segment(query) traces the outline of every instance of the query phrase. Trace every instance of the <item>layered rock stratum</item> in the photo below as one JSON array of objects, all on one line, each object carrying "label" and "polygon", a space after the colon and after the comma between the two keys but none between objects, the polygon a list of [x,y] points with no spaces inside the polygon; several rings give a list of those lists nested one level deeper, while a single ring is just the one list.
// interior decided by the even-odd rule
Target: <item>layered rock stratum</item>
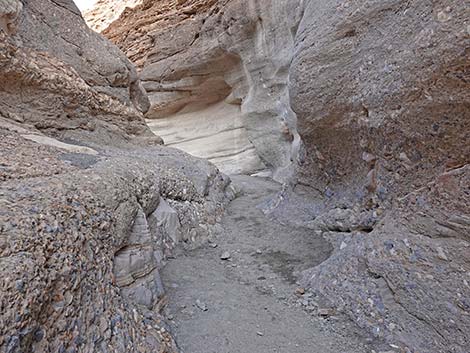
[{"label": "layered rock stratum", "polygon": [[[323,199],[304,225],[313,229],[336,247],[329,259],[304,274],[302,282],[327,306],[351,319],[370,337],[387,342],[396,350],[406,352],[466,352],[470,343],[469,229],[470,225],[469,194],[470,116],[469,63],[470,47],[469,6],[463,2],[451,0],[427,1],[230,1],[226,0],[148,1],[134,2],[113,22],[108,19],[106,9],[113,8],[114,0],[101,1],[87,16],[89,23],[118,45],[136,65],[150,100],[150,108],[146,115],[153,130],[162,134],[168,143],[212,160],[226,170],[248,173],[269,168],[275,179],[294,183]],[[289,199],[287,190],[279,199]]]},{"label": "layered rock stratum", "polygon": [[176,352],[177,348],[158,311],[167,299],[158,272],[176,244],[183,241],[190,243],[208,237],[225,204],[231,196],[228,179],[209,163],[176,150],[160,146],[161,138],[153,134],[144,122],[143,114],[150,106],[133,65],[118,48],[88,28],[72,0],[47,0],[29,1],[7,0],[0,2],[0,332],[0,351],[9,352]]},{"label": "layered rock stratum", "polygon": [[[255,2],[201,0],[183,1],[141,1],[137,6],[135,1],[128,1],[129,6],[122,11],[124,1],[117,8],[114,1],[102,0],[85,15],[92,28],[99,30],[121,48],[139,69],[139,75],[150,99],[150,109],[145,115],[152,129],[162,136],[168,144],[208,159],[228,173],[251,173],[268,170],[277,180],[285,181],[291,178],[294,167],[300,157],[301,144],[296,128],[296,116],[290,108],[288,86],[289,67],[293,54],[295,29],[300,17],[300,1],[276,1],[268,6]],[[110,9],[114,9],[112,16],[122,10],[118,20],[110,22]]]}]

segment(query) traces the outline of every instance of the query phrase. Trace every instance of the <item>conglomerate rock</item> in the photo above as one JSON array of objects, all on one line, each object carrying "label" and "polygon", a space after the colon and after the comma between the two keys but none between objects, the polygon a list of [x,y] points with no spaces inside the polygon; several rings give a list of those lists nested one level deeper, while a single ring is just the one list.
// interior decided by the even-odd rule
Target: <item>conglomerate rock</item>
[{"label": "conglomerate rock", "polygon": [[176,352],[177,348],[158,311],[165,302],[164,288],[159,277],[159,270],[177,242],[184,240],[189,242],[208,237],[232,192],[228,186],[230,181],[209,163],[173,149],[159,146],[161,139],[150,131],[142,116],[148,108],[148,101],[133,66],[117,48],[89,29],[71,0],[43,0],[27,1],[7,0],[0,4],[0,352]]},{"label": "conglomerate rock", "polygon": [[[134,67],[124,55],[114,46],[88,28],[72,1],[31,1],[24,4],[16,1],[21,12],[15,15],[16,22],[8,27],[15,30],[1,31],[1,86],[0,107],[2,116],[31,125],[40,130],[61,138],[72,138],[79,133],[81,139],[103,144],[119,144],[132,138],[153,139],[157,144],[160,140],[150,133],[141,117],[142,112],[148,110],[148,100],[138,78]],[[8,8],[0,11],[0,17],[5,21],[11,18]]]},{"label": "conglomerate rock", "polygon": [[[136,64],[150,103],[131,64],[117,49],[87,28],[71,0],[4,0],[0,5],[0,249],[1,293],[0,347],[8,352],[41,351],[176,351],[156,310],[165,301],[157,269],[178,240],[193,241],[208,234],[230,192],[227,181],[212,165],[171,149],[155,146],[162,141],[145,126],[142,112],[169,143],[208,158],[231,172],[254,172],[268,167],[279,181],[296,181],[324,197],[311,220],[302,221],[334,245],[332,256],[303,274],[301,282],[330,312],[349,316],[370,338],[383,341],[394,351],[467,353],[470,342],[470,255],[469,86],[470,10],[465,2],[454,0],[422,1],[339,1],[141,0],[119,2],[118,8],[113,0],[102,0],[87,16],[90,23],[122,48]],[[275,215],[290,196],[287,186],[267,208]]]},{"label": "conglomerate rock", "polygon": [[[227,183],[209,164],[199,166],[200,175],[195,175],[193,159],[179,152],[156,147],[135,152],[135,155],[116,156],[104,154],[90,157],[31,142],[10,130],[2,129],[1,150],[2,170],[1,197],[1,297],[2,319],[0,329],[0,346],[8,352],[72,351],[76,350],[99,352],[157,351],[174,352],[175,348],[156,309],[163,298],[161,285],[158,281],[158,269],[161,265],[158,252],[167,254],[175,244],[165,240],[164,234],[154,229],[151,235],[153,241],[137,237],[136,226],[156,211],[161,197],[176,202],[193,211],[193,222],[181,230],[188,234],[194,230],[202,234],[206,231],[199,224],[213,224],[224,203],[224,190]],[[138,261],[128,263],[122,261],[122,253],[131,247]],[[206,180],[206,190],[201,193],[197,191],[200,180]]]},{"label": "conglomerate rock", "polygon": [[341,185],[360,196],[368,192],[376,192],[384,198],[400,190],[407,192],[425,185],[447,169],[456,168],[468,163],[469,145],[461,142],[468,140],[470,95],[468,89],[470,33],[468,26],[469,8],[463,2],[451,0],[406,2],[397,0],[383,1],[312,1],[305,3],[305,12],[297,34],[294,59],[290,71],[290,90],[293,108],[297,113],[303,140],[310,152],[304,172],[306,182],[315,180],[316,186],[335,188],[341,193]]},{"label": "conglomerate rock", "polygon": [[[317,1],[305,1],[305,11],[297,33],[294,59],[290,69],[290,93],[292,106],[298,117],[299,130],[309,154],[301,170],[300,181],[320,190],[334,209],[309,223],[337,245],[337,252],[322,265],[305,274],[305,285],[311,287],[334,307],[345,313],[372,335],[385,340],[403,351],[420,352],[466,352],[470,343],[470,286],[469,190],[470,122],[470,33],[468,23],[470,8],[462,1]],[[372,229],[356,228],[365,210],[375,218]]]}]

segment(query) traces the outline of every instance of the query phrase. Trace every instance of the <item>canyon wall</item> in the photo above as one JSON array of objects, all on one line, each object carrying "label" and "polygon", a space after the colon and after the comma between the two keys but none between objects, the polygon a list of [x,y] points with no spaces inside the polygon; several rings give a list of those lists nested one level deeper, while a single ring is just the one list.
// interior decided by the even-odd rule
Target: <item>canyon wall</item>
[{"label": "canyon wall", "polygon": [[[338,314],[348,316],[372,339],[386,342],[391,348],[405,352],[464,352],[470,343],[469,298],[469,195],[470,115],[469,64],[470,46],[469,7],[461,1],[372,1],[188,1],[147,1],[123,11],[118,20],[98,29],[119,46],[137,66],[152,105],[146,115],[153,130],[163,135],[166,142],[214,161],[226,171],[249,173],[267,168],[278,181],[294,181],[324,199],[307,225],[334,244],[334,254],[322,264],[304,273],[302,282],[318,299]],[[87,18],[90,24],[107,23],[104,9],[114,2],[106,0]]]},{"label": "canyon wall", "polygon": [[[415,2],[392,1],[337,1],[325,3],[321,1],[308,1],[296,41],[296,52],[292,66],[290,90],[293,108],[299,116],[299,129],[309,150],[308,166],[304,169],[304,180],[323,181],[323,186],[334,185],[360,194],[370,191],[377,192],[385,198],[399,190],[407,193],[412,188],[418,189],[446,170],[462,166],[468,162],[468,144],[462,142],[468,140],[468,113],[469,105],[468,82],[469,30],[467,20],[470,10],[459,1]],[[371,164],[375,165],[374,177],[370,174]]]},{"label": "canyon wall", "polygon": [[350,317],[369,334],[407,352],[465,352],[470,342],[469,298],[470,212],[468,198],[470,175],[470,49],[469,6],[460,1],[310,1],[305,2],[305,12],[297,33],[294,58],[290,71],[290,93],[293,110],[297,113],[299,130],[309,154],[299,174],[300,183],[316,188],[325,198],[332,208],[311,222],[312,226],[337,246],[333,256],[320,266],[305,273],[304,284],[312,289],[332,307]]},{"label": "canyon wall", "polygon": [[176,352],[177,348],[158,311],[167,299],[158,272],[178,242],[194,243],[209,237],[226,203],[233,194],[229,186],[230,180],[209,163],[180,151],[160,146],[162,139],[153,134],[145,123],[143,116],[150,106],[133,65],[118,48],[88,28],[72,0],[8,0],[0,2],[0,351],[5,352]]},{"label": "canyon wall", "polygon": [[148,94],[151,106],[146,116],[153,131],[161,135],[168,144],[208,159],[228,173],[250,173],[267,170],[278,180],[284,181],[292,179],[301,146],[300,139],[296,129],[296,116],[290,108],[288,86],[289,68],[293,53],[295,31],[301,15],[300,1],[289,1],[273,2],[268,7],[264,1],[216,1],[212,0],[162,1],[156,2],[147,0],[135,7],[124,10],[119,18],[104,29],[97,24],[109,22],[107,8],[113,7],[114,1],[102,1],[86,15],[89,24],[117,44],[138,67],[140,77]]}]

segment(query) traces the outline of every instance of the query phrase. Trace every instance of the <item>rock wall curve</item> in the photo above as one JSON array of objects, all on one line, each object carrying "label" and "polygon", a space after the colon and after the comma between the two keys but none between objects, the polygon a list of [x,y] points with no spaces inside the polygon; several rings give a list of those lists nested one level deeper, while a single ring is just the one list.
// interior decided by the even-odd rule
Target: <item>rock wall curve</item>
[{"label": "rock wall curve", "polygon": [[[101,32],[119,46],[140,69],[140,77],[149,95],[151,107],[146,116],[157,133],[167,136],[172,145],[213,161],[225,171],[232,173],[250,173],[268,169],[276,179],[286,181],[293,177],[292,172],[299,156],[301,145],[297,131],[295,113],[291,110],[288,90],[289,68],[292,59],[295,34],[302,10],[301,1],[273,2],[269,7],[262,0],[234,1],[195,0],[191,1],[169,1],[157,2],[147,1],[122,13],[119,18]],[[112,4],[108,1],[87,14],[88,21],[92,26],[106,16],[106,11],[100,9]],[[181,137],[174,133],[173,117],[178,121],[185,119],[187,126],[194,126],[194,135],[191,127]],[[217,128],[224,119],[242,127],[228,131]],[[199,117],[205,117],[214,127],[204,131],[198,124]],[[212,145],[209,150],[198,145]],[[195,141],[190,147],[187,139]]]}]

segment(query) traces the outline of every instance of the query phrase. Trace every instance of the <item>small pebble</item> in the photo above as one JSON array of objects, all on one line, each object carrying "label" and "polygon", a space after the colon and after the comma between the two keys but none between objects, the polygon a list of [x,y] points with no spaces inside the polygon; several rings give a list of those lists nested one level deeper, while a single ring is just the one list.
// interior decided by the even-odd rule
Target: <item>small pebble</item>
[{"label": "small pebble", "polygon": [[202,303],[199,299],[197,300],[196,301],[196,305],[199,309],[203,311],[207,311],[208,310],[207,306],[203,301]]},{"label": "small pebble", "polygon": [[229,260],[231,258],[231,254],[227,251],[226,251],[222,253],[220,257],[221,260]]}]

